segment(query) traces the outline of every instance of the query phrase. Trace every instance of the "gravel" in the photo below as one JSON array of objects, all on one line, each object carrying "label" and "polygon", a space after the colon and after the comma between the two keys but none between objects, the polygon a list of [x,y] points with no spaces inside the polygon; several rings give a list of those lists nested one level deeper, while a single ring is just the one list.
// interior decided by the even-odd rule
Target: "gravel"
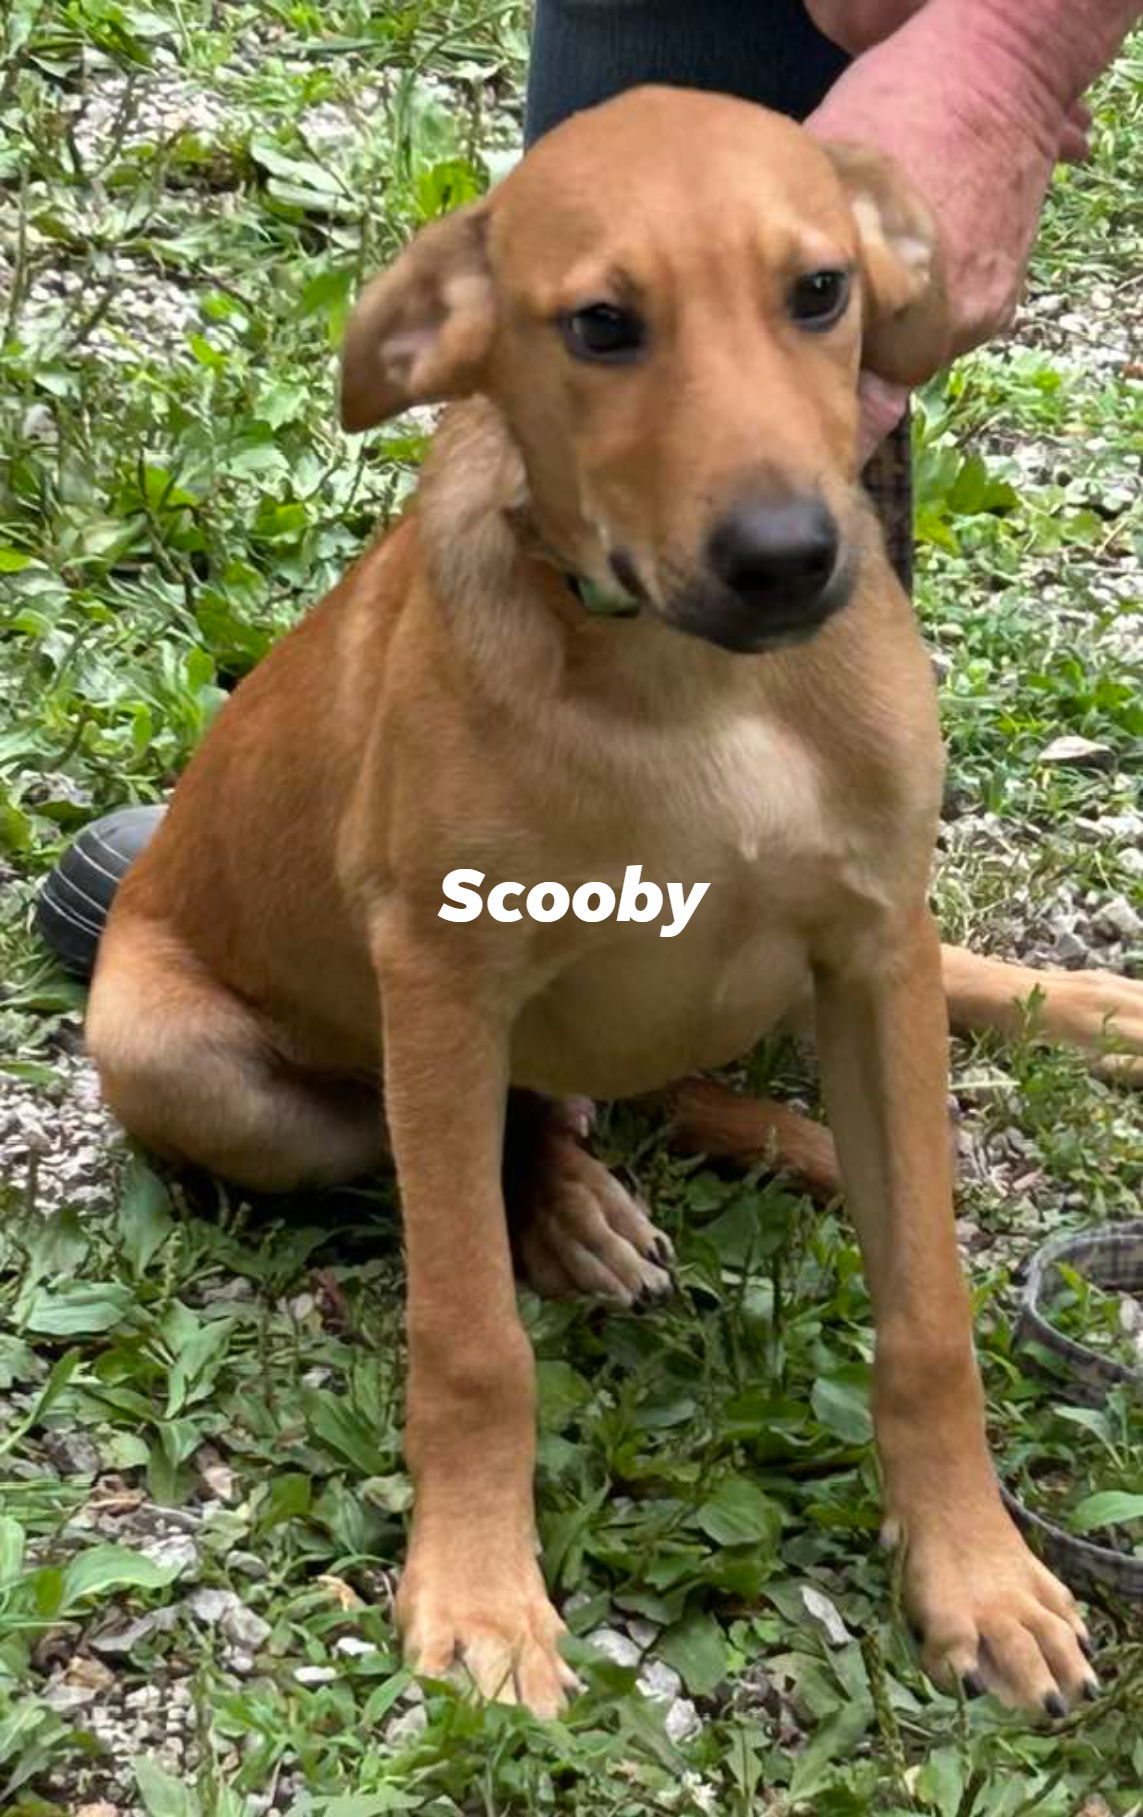
[{"label": "gravel", "polygon": [[[235,146],[275,130],[244,85],[287,37],[285,29],[263,21],[256,30],[239,36],[226,66],[215,73],[213,88],[203,90],[166,46],[156,46],[146,76],[128,75],[89,56],[82,84],[66,114],[66,127],[85,174],[84,188],[30,186],[22,235],[32,272],[28,310],[42,335],[82,321],[87,348],[110,364],[135,365],[141,358],[192,359],[187,337],[205,326],[196,292],[162,266],[162,239],[194,226],[205,200],[192,188],[182,196],[165,189],[159,219],[129,224],[132,237],[154,238],[154,247],[139,255],[119,245],[112,260],[98,251],[123,222],[123,206],[109,178],[122,161],[188,137],[225,172]],[[311,158],[336,168],[373,141],[393,82],[373,70],[341,98],[321,100],[304,107],[296,124]],[[518,109],[486,89],[482,136],[493,175],[501,175],[518,156],[521,130]],[[20,205],[14,193],[0,190],[0,296],[12,285],[20,239]],[[428,74],[418,79],[419,98],[454,112],[466,72],[461,68],[452,86]],[[208,184],[207,206],[226,213],[242,205],[237,180],[224,175]],[[40,434],[55,435],[50,407],[39,404]],[[297,74],[312,73],[306,61],[286,58],[283,65]],[[59,236],[62,222],[73,245],[62,252]],[[43,209],[51,218],[41,226],[35,217]]]},{"label": "gravel", "polygon": [[78,1211],[108,1205],[124,1147],[122,1135],[101,1102],[95,1069],[85,1057],[63,1056],[56,1062],[57,1080],[53,1086],[29,1085],[0,1071],[0,1177],[21,1190],[27,1204],[47,1216],[66,1204]]}]

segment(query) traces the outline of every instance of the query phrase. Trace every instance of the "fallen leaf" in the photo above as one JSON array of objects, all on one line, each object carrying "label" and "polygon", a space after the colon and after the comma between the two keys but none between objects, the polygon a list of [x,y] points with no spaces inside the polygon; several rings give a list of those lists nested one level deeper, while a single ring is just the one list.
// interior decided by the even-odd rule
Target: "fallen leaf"
[{"label": "fallen leaf", "polygon": [[366,1606],[353,1588],[342,1578],[329,1574],[324,1574],[317,1577],[316,1582],[331,1595],[341,1609],[345,1611],[356,1610]]}]

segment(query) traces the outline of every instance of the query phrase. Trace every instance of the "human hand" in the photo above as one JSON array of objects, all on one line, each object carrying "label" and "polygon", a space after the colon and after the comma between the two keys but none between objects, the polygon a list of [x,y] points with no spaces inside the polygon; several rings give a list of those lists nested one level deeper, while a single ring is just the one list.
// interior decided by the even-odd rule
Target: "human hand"
[{"label": "human hand", "polygon": [[[951,353],[962,352],[995,334],[1009,323],[1019,296],[1043,198],[1068,120],[1063,104],[1052,114],[1026,112],[1008,82],[1004,59],[989,56],[963,29],[954,6],[936,3],[913,15],[896,33],[862,54],[842,76],[806,124],[819,138],[864,143],[892,156],[932,208],[941,230],[951,321]],[[867,455],[903,412],[907,393],[869,375],[862,376],[861,446]],[[812,0],[819,11],[828,1]]]},{"label": "human hand", "polygon": [[[849,54],[856,57],[888,38],[904,25],[926,4],[928,0],[805,0],[806,10],[820,31]],[[1061,162],[1085,163],[1091,156],[1090,140],[1091,112],[1082,101],[1077,101],[1067,114],[1061,129],[1058,153]]]},{"label": "human hand", "polygon": [[864,369],[859,378],[858,464],[861,469],[903,417],[909,401],[909,390]]}]

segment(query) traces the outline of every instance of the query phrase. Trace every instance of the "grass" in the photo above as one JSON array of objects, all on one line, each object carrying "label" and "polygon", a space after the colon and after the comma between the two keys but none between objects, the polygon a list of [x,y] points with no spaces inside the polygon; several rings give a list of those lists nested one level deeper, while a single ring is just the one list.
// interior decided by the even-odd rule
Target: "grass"
[{"label": "grass", "polygon": [[[39,1190],[32,1159],[0,1184],[0,1804],[24,1817],[73,1812],[100,1799],[159,1817],[574,1814],[926,1812],[931,1817],[1063,1817],[1143,1811],[1143,1625],[1136,1610],[1093,1607],[1107,1695],[1053,1730],[933,1692],[894,1613],[892,1573],[874,1545],[878,1502],[867,1415],[870,1315],[850,1228],[775,1182],[727,1179],[668,1157],[654,1125],[619,1107],[602,1124],[606,1152],[635,1169],[681,1254],[677,1301],[646,1320],[525,1300],[541,1378],[540,1515],[546,1567],[577,1635],[632,1618],[649,1655],[674,1669],[699,1720],[691,1734],[635,1689],[635,1670],[580,1651],[587,1689],[564,1722],[542,1727],[514,1710],[476,1708],[445,1686],[412,1703],[388,1609],[409,1497],[401,1459],[400,1254],[391,1188],[256,1208],[120,1160],[93,1197]],[[27,932],[35,885],[79,824],[122,801],[159,799],[195,746],[222,696],[407,495],[423,444],[415,422],[350,445],[333,429],[333,353],[353,287],[423,219],[482,189],[511,153],[525,40],[522,8],[502,0],[207,5],[204,0],[12,0],[0,106],[0,1074],[67,1118],[79,997]],[[1143,46],[1137,39],[1099,91],[1097,162],[1055,185],[1021,335],[929,388],[918,424],[920,608],[942,667],[952,768],[938,901],[946,928],[995,948],[1049,950],[1064,916],[1096,943],[1107,903],[1140,903],[1137,816],[1143,719],[1138,626],[1143,416],[1137,291]],[[1081,1530],[1097,1494],[1143,1495],[1143,1439],[1136,1406],[1072,1409],[1013,1342],[1011,1273],[1050,1229],[1135,1213],[1143,1180],[1138,1103],[1090,1079],[1074,1058],[1030,1042],[957,1052],[966,1164],[962,1193],[996,1452],[1007,1481]],[[1060,1319],[1120,1345],[1118,1300],[1071,1283]],[[185,1686],[178,1746],[130,1715],[149,1686],[168,1705]],[[1043,761],[1063,733],[1103,747],[1096,769]],[[1138,1502],[1113,1503],[1120,1543],[1139,1549]],[[779,1053],[754,1062],[805,1088],[796,1060]]]}]

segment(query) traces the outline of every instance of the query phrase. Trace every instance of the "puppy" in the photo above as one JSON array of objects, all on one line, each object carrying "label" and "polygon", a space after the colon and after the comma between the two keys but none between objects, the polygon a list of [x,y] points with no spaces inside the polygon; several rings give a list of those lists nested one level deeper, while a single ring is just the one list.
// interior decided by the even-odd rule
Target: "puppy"
[{"label": "puppy", "polygon": [[[947,1019],[940,944],[925,902],[943,777],[931,668],[857,475],[857,369],[912,383],[940,364],[947,338],[935,234],[924,206],[873,153],[818,144],[794,124],[736,99],[646,88],[573,118],[540,142],[488,198],[429,227],[361,297],[344,346],[343,421],[360,431],[413,404],[461,398],[434,441],[414,508],[233,694],[182,780],[160,831],[121,887],[102,945],[87,1028],[107,1099],[131,1133],[160,1153],[271,1191],[356,1175],[392,1148],[401,1192],[408,1265],[408,1454],[417,1503],[398,1611],[411,1660],[433,1675],[462,1660],[479,1690],[554,1713],[572,1682],[534,1550],[534,1363],[518,1316],[502,1167],[506,1105],[530,1120],[536,1168],[513,1183],[518,1247],[541,1288],[601,1291],[624,1303],[667,1290],[666,1251],[646,1212],[583,1148],[579,1097],[642,1094],[734,1059],[808,996],[844,1186],[859,1230],[877,1324],[874,1408],[888,1535],[905,1547],[904,1593],[935,1675],[974,1675],[1009,1700],[1061,1712],[1091,1679],[1073,1598],[1027,1549],[1002,1506],[987,1448],[966,1291],[957,1260],[946,1111]],[[461,867],[498,879],[621,882],[636,861],[647,878],[711,885],[676,939],[637,921],[443,919],[442,879]],[[829,1140],[771,1106],[735,1114],[709,1081],[675,1096],[690,1141],[744,1153],[776,1146],[832,1181]],[[1129,1043],[1143,1039],[1143,987],[1056,976],[1042,1000],[1044,1026],[1096,1044],[1109,1012]],[[957,998],[979,1022],[1013,1023],[1029,976],[955,952],[946,958]]]}]

